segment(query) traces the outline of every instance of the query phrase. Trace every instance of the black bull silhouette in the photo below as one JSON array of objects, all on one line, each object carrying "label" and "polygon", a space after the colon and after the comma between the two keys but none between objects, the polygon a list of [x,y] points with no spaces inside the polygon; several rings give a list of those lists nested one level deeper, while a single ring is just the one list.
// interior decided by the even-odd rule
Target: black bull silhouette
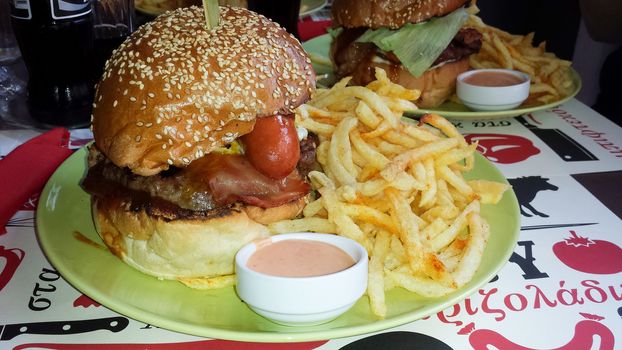
[{"label": "black bull silhouette", "polygon": [[[512,179],[508,179],[509,182],[513,187],[520,205],[520,211],[523,216],[530,217],[534,215],[542,217],[548,217],[548,215],[535,209],[531,203],[534,199],[538,192],[548,190],[557,191],[558,187],[548,182],[549,178],[544,178],[540,176],[528,176]],[[528,210],[532,213],[530,214],[525,210]]]}]

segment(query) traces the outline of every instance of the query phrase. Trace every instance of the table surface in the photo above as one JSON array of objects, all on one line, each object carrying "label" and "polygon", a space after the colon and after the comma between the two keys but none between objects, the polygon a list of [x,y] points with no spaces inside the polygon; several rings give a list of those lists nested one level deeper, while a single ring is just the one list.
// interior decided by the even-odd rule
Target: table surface
[{"label": "table surface", "polygon": [[[0,273],[15,267],[14,275],[0,274],[0,349],[246,349],[470,349],[486,349],[494,346],[498,349],[622,349],[622,189],[622,129],[575,99],[563,105],[524,116],[491,120],[452,120],[458,129],[471,140],[479,140],[479,151],[499,168],[512,184],[521,205],[521,234],[511,257],[495,279],[461,302],[429,317],[376,333],[304,343],[262,344],[207,339],[161,329],[120,315],[94,302],[66,282],[46,259],[37,243],[34,212],[38,195],[33,196],[9,222],[4,233],[0,233]],[[41,132],[27,125],[0,119],[0,156],[4,156],[17,146]],[[117,332],[101,329],[75,334],[46,327],[46,322],[54,321],[83,323],[117,316],[126,321]],[[42,328],[41,334],[22,333],[10,337],[1,332],[14,324],[31,326],[38,323]],[[92,136],[88,130],[79,129],[71,132],[72,147],[77,148]],[[565,244],[574,235],[590,238],[587,246]],[[22,257],[11,267],[6,252]]]},{"label": "table surface", "polygon": [[[309,343],[282,344],[278,349],[298,349],[307,348],[330,349],[376,348],[378,344],[391,344],[391,348],[419,343],[434,349],[480,349],[483,344],[497,344],[499,349],[509,349],[508,344],[519,344],[529,349],[557,348],[567,344],[571,349],[591,347],[576,346],[582,342],[591,343],[593,334],[601,349],[615,349],[614,336],[622,343],[622,224],[620,181],[622,177],[622,129],[575,99],[558,107],[522,117],[538,129],[528,128],[516,118],[489,120],[452,120],[460,131],[472,140],[480,140],[480,151],[499,168],[512,184],[521,204],[522,230],[512,256],[494,280],[466,299],[436,315],[377,333]],[[12,218],[0,240],[3,251],[25,252],[14,274],[0,290],[0,325],[6,325],[50,321],[84,321],[121,316],[91,301],[63,280],[45,258],[36,241],[34,211],[36,195]],[[72,349],[69,344],[124,344],[119,348],[129,348],[127,344],[136,344],[137,348],[150,348],[146,344],[168,344],[163,348],[184,349],[192,344],[207,349],[236,348],[236,342],[210,340],[173,332],[129,319],[127,325],[117,333],[99,330],[77,334],[20,334],[10,339],[0,341],[0,348],[28,348]],[[4,155],[40,131],[21,129],[2,129],[0,133],[0,155]],[[591,239],[593,243],[587,247],[574,247],[563,242],[574,234]],[[92,135],[87,129],[72,130],[72,146],[77,147]],[[548,138],[551,132],[573,141],[561,147]],[[246,344],[242,348],[266,349],[267,344]],[[0,267],[7,268],[7,263],[0,259]]]}]

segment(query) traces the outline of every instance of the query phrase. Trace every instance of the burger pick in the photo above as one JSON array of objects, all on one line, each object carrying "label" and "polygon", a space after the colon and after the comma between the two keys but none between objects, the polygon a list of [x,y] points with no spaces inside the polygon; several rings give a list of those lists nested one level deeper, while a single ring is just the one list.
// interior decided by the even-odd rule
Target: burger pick
[{"label": "burger pick", "polygon": [[136,269],[159,278],[178,280],[191,287],[206,288],[225,281],[232,281],[235,253],[248,242],[269,235],[266,224],[296,216],[305,205],[310,188],[305,177],[314,160],[315,138],[298,139],[292,113],[295,108],[308,100],[314,90],[315,76],[309,59],[298,41],[283,29],[263,16],[241,8],[221,7],[219,26],[211,30],[206,29],[203,8],[191,7],[165,13],[132,34],[113,54],[97,87],[92,122],[95,143],[89,149],[88,172],[82,184],[84,189],[91,194],[93,218],[99,235],[114,254]]}]

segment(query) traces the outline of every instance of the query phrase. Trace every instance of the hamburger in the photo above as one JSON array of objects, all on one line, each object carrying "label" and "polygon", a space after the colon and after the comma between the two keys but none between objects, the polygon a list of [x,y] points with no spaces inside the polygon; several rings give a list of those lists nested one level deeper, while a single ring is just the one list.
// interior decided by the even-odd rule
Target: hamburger
[{"label": "hamburger", "polygon": [[293,110],[309,99],[314,90],[315,77],[310,61],[299,42],[282,28],[265,17],[242,8],[221,7],[219,25],[211,30],[206,29],[203,8],[190,7],[168,12],[139,28],[114,52],[96,89],[92,120],[94,142],[89,149],[88,172],[81,185],[91,196],[93,218],[97,232],[112,252],[132,267],[159,278],[179,280],[192,287],[210,286],[210,278],[234,274],[234,254],[243,244],[269,235],[266,224],[298,215],[306,203],[310,186],[304,178],[314,163],[316,138],[304,136],[294,125]]},{"label": "hamburger", "polygon": [[330,53],[336,76],[340,78],[352,75],[351,83],[358,85],[365,85],[375,79],[375,67],[383,68],[392,81],[408,88],[421,90],[422,94],[417,103],[418,107],[429,108],[439,106],[455,92],[455,78],[461,73],[469,69],[468,56],[478,52],[481,46],[481,35],[476,29],[463,27],[469,15],[464,6],[468,0],[402,0],[398,1],[386,0],[367,1],[335,0],[332,6],[333,27],[330,33],[333,37]]}]

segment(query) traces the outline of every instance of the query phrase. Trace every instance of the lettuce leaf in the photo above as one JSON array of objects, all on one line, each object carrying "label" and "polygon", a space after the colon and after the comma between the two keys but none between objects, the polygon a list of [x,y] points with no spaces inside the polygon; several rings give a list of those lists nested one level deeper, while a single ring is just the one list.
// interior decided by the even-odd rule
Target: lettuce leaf
[{"label": "lettuce leaf", "polygon": [[331,37],[333,39],[339,36],[343,30],[343,27],[332,28],[330,27],[326,29],[328,33]]},{"label": "lettuce leaf", "polygon": [[396,30],[386,28],[368,29],[356,42],[372,42],[383,51],[393,52],[411,74],[417,77],[421,76],[432,64],[436,59],[449,44],[456,34],[468,19],[468,13],[463,7],[443,17],[434,18],[426,22],[414,24],[408,24]]}]

